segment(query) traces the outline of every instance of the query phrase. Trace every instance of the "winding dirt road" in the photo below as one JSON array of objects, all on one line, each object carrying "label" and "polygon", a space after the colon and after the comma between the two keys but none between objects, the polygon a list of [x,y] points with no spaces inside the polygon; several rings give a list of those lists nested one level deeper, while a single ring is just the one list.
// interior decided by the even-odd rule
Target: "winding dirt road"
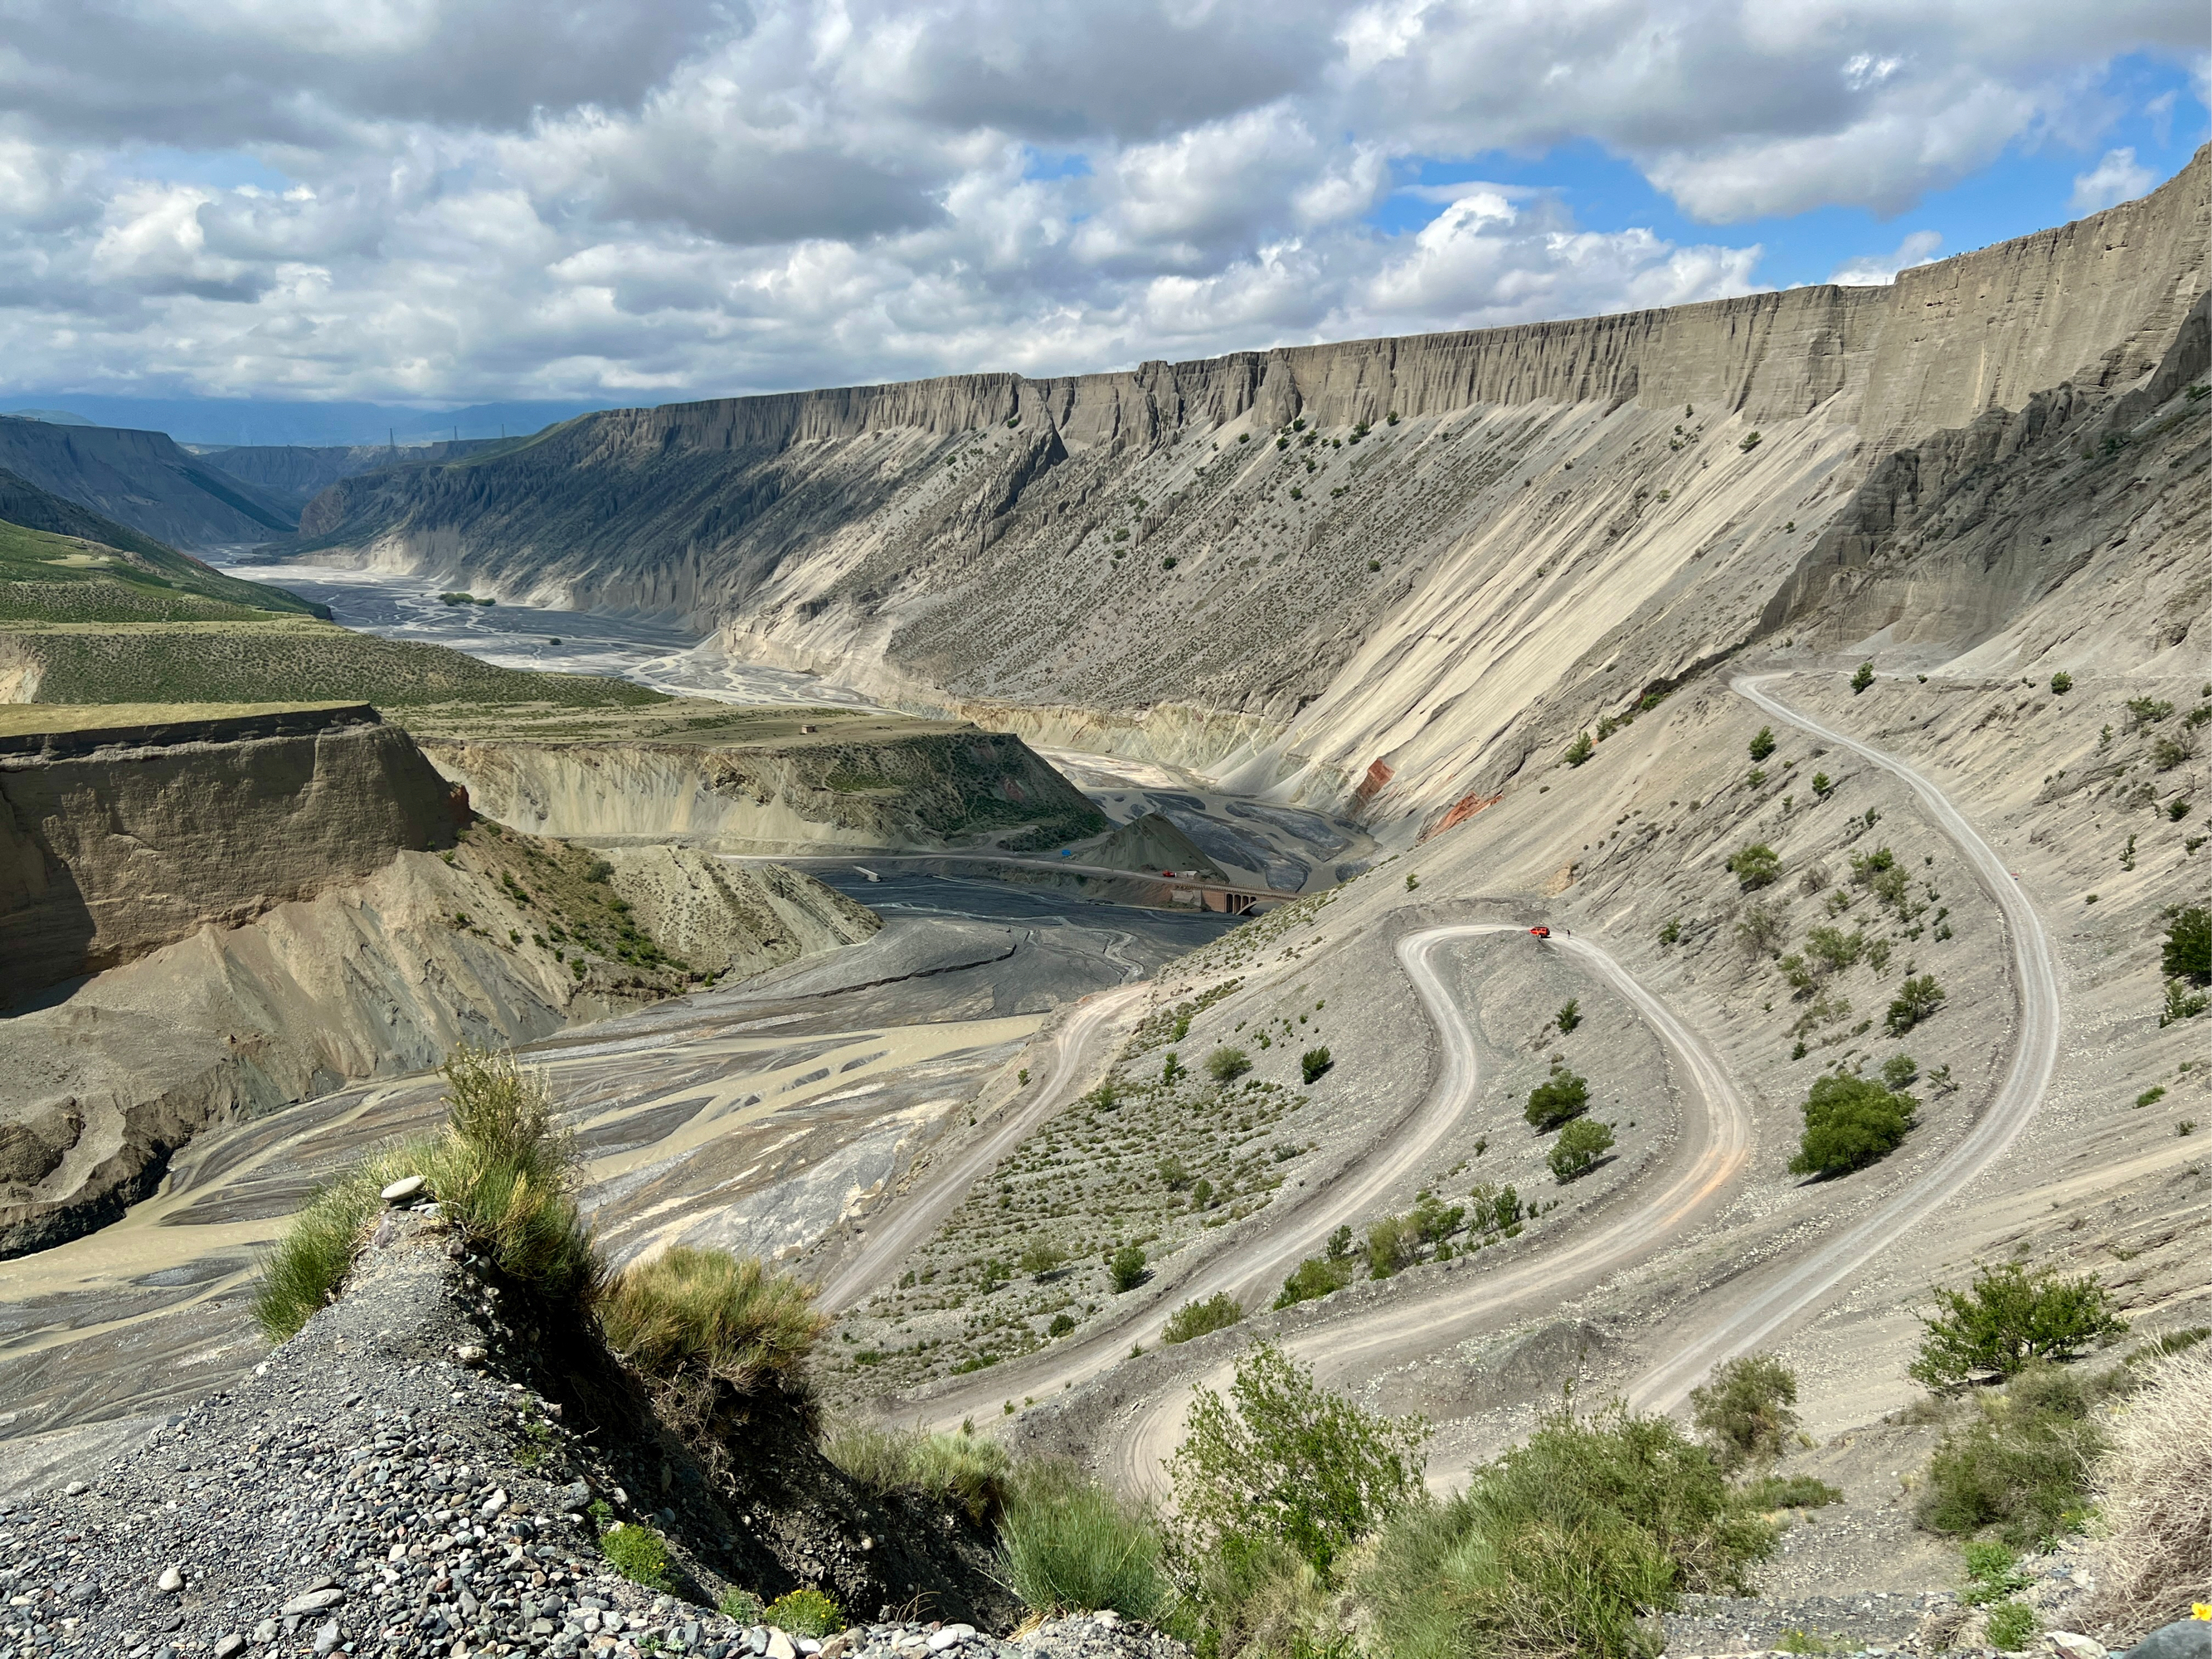
[{"label": "winding dirt road", "polygon": [[[1686,1085],[1683,1128],[1663,1164],[1639,1177],[1617,1205],[1522,1259],[1492,1268],[1475,1257],[1448,1272],[1432,1289],[1312,1326],[1285,1340],[1326,1381],[1359,1376],[1507,1324],[1575,1296],[1686,1238],[1710,1218],[1749,1158],[1750,1115],[1724,1068],[1702,1040],[1601,948],[1583,939],[1555,935],[1550,944],[1620,991],[1668,1046]],[[1632,1382],[1628,1397],[1640,1410],[1671,1410],[1716,1363],[1759,1346],[1968,1185],[2009,1147],[2033,1116],[2055,1064],[2060,1018],[2056,968],[2041,921],[1996,853],[1930,782],[1900,761],[1790,708],[1767,690],[1768,676],[1738,679],[1732,688],[1771,716],[1861,757],[1903,781],[1994,897],[2008,930],[2021,1020],[2012,1064],[1987,1109],[1942,1162],[1794,1261],[1731,1282],[1709,1297],[1666,1358]],[[1473,1031],[1441,980],[1433,957],[1445,944],[1522,929],[1507,924],[1462,924],[1423,930],[1400,941],[1397,955],[1440,1038],[1440,1066],[1422,1106],[1328,1187],[1271,1215],[1269,1225],[1195,1270],[1141,1313],[926,1404],[927,1415],[946,1424],[1012,1394],[1047,1395],[1115,1365],[1131,1340],[1156,1341],[1170,1304],[1226,1291],[1248,1308],[1266,1308],[1282,1277],[1335,1225],[1364,1220],[1386,1206],[1475,1103],[1479,1081]],[[1101,1473],[1127,1492],[1157,1490],[1163,1461],[1179,1442],[1190,1395],[1187,1381],[1140,1401],[1096,1450]],[[1054,1105],[1044,1097],[963,1160],[928,1203],[888,1228],[837,1280],[848,1296],[884,1273],[950,1209],[967,1186]],[[1201,1381],[1218,1388],[1227,1382],[1227,1362]]]},{"label": "winding dirt road", "polygon": [[[1701,1040],[1610,956],[1584,939],[1554,935],[1550,947],[1570,954],[1629,1001],[1668,1046],[1686,1085],[1683,1128],[1664,1164],[1632,1188],[1632,1199],[1526,1259],[1486,1272],[1478,1256],[1435,1291],[1315,1327],[1289,1337],[1283,1346],[1310,1362],[1322,1382],[1364,1375],[1407,1353],[1427,1353],[1586,1291],[1610,1274],[1650,1255],[1700,1225],[1748,1161],[1749,1112],[1723,1066]],[[1472,1030],[1435,972],[1431,953],[1446,941],[1515,928],[1472,925],[1428,929],[1401,942],[1399,957],[1439,1033],[1444,1059],[1420,1120],[1428,1128],[1425,1143],[1387,1161],[1391,1182],[1401,1181],[1475,1099],[1478,1085]],[[1190,1392],[1181,1387],[1143,1405],[1099,1455],[1102,1474],[1127,1492],[1157,1489],[1163,1462],[1180,1442]],[[1236,1281],[1272,1295],[1279,1267],[1293,1262],[1301,1250],[1247,1271]],[[1390,1192],[1390,1183],[1362,1182],[1357,1189],[1370,1199],[1364,1213]],[[1226,1364],[1205,1381],[1218,1389],[1228,1381]],[[1317,1234],[1310,1226],[1304,1241],[1308,1251]]]},{"label": "winding dirt road", "polygon": [[1671,1411],[1715,1364],[1754,1348],[1961,1191],[2008,1150],[2033,1116],[2055,1066],[2061,1022],[2057,968],[2042,921],[2000,857],[1933,784],[1901,761],[1792,709],[1765,689],[1779,675],[1737,678],[1731,688],[1767,714],[1887,772],[1905,782],[1932,820],[1957,846],[2002,915],[2008,935],[2021,1019],[2011,1065],[1988,1106],[1966,1136],[1940,1163],[1789,1267],[1764,1279],[1752,1293],[1712,1308],[1692,1337],[1632,1385],[1628,1398],[1638,1409]]},{"label": "winding dirt road", "polygon": [[823,1285],[817,1301],[824,1310],[836,1311],[880,1286],[897,1261],[932,1235],[963,1201],[975,1183],[1024,1141],[1040,1124],[1072,1103],[1085,1081],[1101,1068],[1121,1017],[1141,1000],[1148,986],[1141,981],[1093,994],[1080,1002],[1052,1038],[1042,1076],[1032,1086],[1030,1097],[905,1200],[872,1221],[861,1248]]}]

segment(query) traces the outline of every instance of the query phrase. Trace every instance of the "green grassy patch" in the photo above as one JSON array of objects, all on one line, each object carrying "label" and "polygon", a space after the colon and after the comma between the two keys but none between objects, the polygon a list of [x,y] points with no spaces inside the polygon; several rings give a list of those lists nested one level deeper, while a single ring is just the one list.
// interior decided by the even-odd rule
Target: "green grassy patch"
[{"label": "green grassy patch", "polygon": [[87,530],[101,528],[115,543],[82,533],[65,533],[0,520],[0,620],[68,623],[263,620],[273,614],[310,615],[315,608],[284,591],[224,575],[152,539],[136,536],[86,513]]},{"label": "green grassy patch", "polygon": [[39,667],[38,699],[59,703],[240,703],[361,701],[393,710],[434,705],[540,705],[550,708],[633,708],[668,704],[675,700],[647,688],[612,678],[539,673],[497,666],[446,647],[393,641],[302,619],[120,626],[57,625],[4,630],[6,646]]}]

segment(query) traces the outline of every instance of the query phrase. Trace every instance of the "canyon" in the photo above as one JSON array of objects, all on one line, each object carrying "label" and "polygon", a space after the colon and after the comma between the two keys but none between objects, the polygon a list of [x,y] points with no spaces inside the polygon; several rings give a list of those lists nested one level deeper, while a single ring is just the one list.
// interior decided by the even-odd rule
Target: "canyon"
[{"label": "canyon", "polygon": [[[1932,1595],[1954,1568],[1901,1482],[1962,1419],[1907,1377],[1929,1292],[2001,1258],[2098,1279],[2147,1343],[2211,1322],[2199,984],[2171,942],[2203,895],[2212,528],[2212,149],[2143,199],[1856,289],[1826,287],[1509,330],[1297,347],[1064,379],[995,374],[609,411],[514,441],[332,477],[285,537],[222,571],[337,617],[0,623],[0,919],[11,944],[2,1226],[19,1276],[0,1341],[15,1482],[34,1487],[104,1458],[191,1389],[240,1378],[266,1354],[244,1314],[259,1255],[315,1184],[441,1110],[434,1066],[461,1040],[514,1046],[544,1069],[584,1156],[581,1202],[617,1264],[701,1244],[756,1255],[808,1280],[836,1321],[809,1364],[822,1401],[854,1419],[995,1434],[1152,1498],[1194,1397],[1267,1335],[1364,1407],[1430,1419],[1429,1483],[1448,1490],[1538,1428],[1566,1388],[1671,1413],[1717,1363],[1771,1352],[1794,1368],[1806,1436],[1778,1464],[1844,1493],[1793,1522],[1760,1604],[1777,1632],[1875,1595]],[[1905,1077],[1919,1116],[1889,1156],[1831,1180],[1791,1167],[1817,1079]],[[1523,1104],[1562,1069],[1584,1079],[1606,1155],[1567,1175]],[[1452,1206],[1440,1237],[1329,1284],[1337,1243]],[[620,678],[553,672],[568,616]],[[1235,1304],[1223,1328],[1176,1340],[1172,1321],[1212,1297]],[[1208,884],[1257,904],[1243,919],[1203,909]]]}]

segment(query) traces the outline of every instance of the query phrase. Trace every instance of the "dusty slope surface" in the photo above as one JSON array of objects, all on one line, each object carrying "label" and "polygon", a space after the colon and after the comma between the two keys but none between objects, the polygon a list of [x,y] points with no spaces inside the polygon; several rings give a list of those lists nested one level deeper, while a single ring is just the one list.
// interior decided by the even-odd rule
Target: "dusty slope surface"
[{"label": "dusty slope surface", "polygon": [[0,416],[0,465],[32,483],[169,544],[188,550],[268,541],[293,534],[298,514],[252,485],[210,466],[161,433],[94,427],[70,427]]},{"label": "dusty slope surface", "polygon": [[438,572],[507,596],[682,614],[720,629],[732,653],[822,671],[883,696],[1006,724],[1049,743],[1196,763],[1258,788],[1337,805],[1359,790],[1372,820],[1433,822],[1456,803],[1489,796],[1552,736],[1530,706],[1579,723],[1619,710],[1752,634],[1826,520],[1888,453],[2068,384],[2083,398],[2124,392],[2154,372],[2205,283],[2208,156],[2151,196],[2068,226],[1909,272],[1882,289],[1811,289],[1662,312],[1506,330],[1287,349],[1058,381],[987,376],[608,413],[576,421],[505,455],[334,486],[307,516],[324,556]]}]

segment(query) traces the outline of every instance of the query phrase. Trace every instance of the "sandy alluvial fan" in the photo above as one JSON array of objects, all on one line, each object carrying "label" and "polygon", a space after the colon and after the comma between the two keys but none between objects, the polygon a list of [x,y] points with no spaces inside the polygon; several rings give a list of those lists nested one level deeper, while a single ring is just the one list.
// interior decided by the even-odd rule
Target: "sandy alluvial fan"
[{"label": "sandy alluvial fan", "polygon": [[145,445],[88,444],[77,472],[20,434],[0,556],[0,894],[9,1066],[0,1085],[0,1245],[10,1256],[0,1655],[1390,1655],[2204,1652],[2212,1638],[2212,906],[2207,905],[2212,510],[2211,151],[2141,201],[1858,289],[1821,287],[1574,323],[1289,349],[1061,380],[1000,374],[605,412],[467,453],[255,464],[308,501],[270,557],[366,568],[459,596],[681,618],[728,657],[832,678],[880,707],[737,708],[358,634],[164,546],[222,515],[176,489],[121,523]]}]

